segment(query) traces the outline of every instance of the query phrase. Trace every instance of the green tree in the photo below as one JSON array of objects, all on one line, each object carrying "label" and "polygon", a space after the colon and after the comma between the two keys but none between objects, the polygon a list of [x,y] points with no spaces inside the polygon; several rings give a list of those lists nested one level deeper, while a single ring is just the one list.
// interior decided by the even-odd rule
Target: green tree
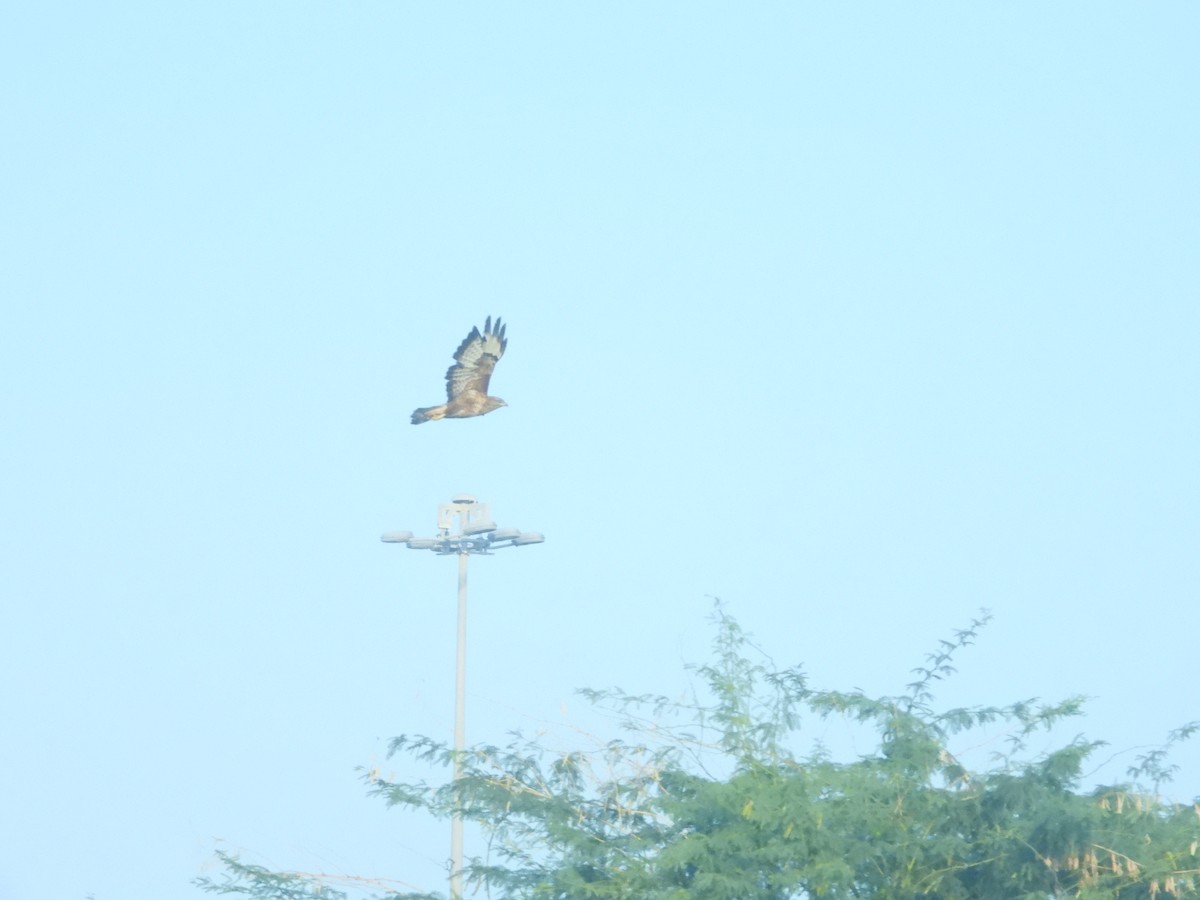
[{"label": "green tree", "polygon": [[[1026,700],[1006,706],[935,710],[932,687],[953,672],[953,655],[973,641],[987,617],[939,645],[902,695],[885,697],[812,689],[800,669],[779,669],[759,658],[736,622],[718,607],[714,662],[695,670],[709,697],[689,704],[619,691],[584,691],[593,702],[620,711],[625,736],[588,751],[558,753],[519,737],[505,747],[477,746],[464,753],[462,778],[438,784],[391,782],[366,773],[371,792],[389,802],[447,818],[457,810],[488,834],[488,852],[466,866],[467,884],[509,898],[827,898],[1019,900],[1176,897],[1196,894],[1200,865],[1200,806],[1159,800],[1158,789],[1173,774],[1165,750],[1200,727],[1195,722],[1171,734],[1166,745],[1137,759],[1128,783],[1080,791],[1082,765],[1101,743],[1077,738],[1051,753],[1026,756],[1029,735],[1081,713],[1081,697],[1050,705]],[[806,717],[846,716],[876,736],[875,751],[852,761],[836,761],[823,749],[795,750]],[[203,888],[260,897],[334,899],[329,889],[299,877],[254,870],[228,857],[226,879]],[[1004,729],[1008,744],[987,772],[969,771],[950,752],[951,738],[984,726]],[[450,767],[454,752],[444,743],[420,737],[394,739],[390,751]],[[416,900],[430,895],[390,893],[388,897]]]}]

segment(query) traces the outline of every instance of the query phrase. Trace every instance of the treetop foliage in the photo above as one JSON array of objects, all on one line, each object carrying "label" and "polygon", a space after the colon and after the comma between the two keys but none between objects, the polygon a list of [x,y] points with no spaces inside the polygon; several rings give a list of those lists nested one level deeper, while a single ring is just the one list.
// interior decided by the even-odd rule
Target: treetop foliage
[{"label": "treetop foliage", "polygon": [[[800,668],[778,669],[752,645],[735,620],[717,605],[713,661],[694,670],[708,696],[688,702],[611,690],[582,692],[589,700],[620,715],[624,736],[587,750],[555,751],[518,735],[505,746],[478,745],[463,752],[461,778],[435,783],[382,780],[375,771],[364,773],[370,792],[390,804],[414,808],[444,819],[458,812],[488,835],[485,853],[470,859],[463,870],[469,888],[506,898],[705,898],[933,900],[1002,900],[1174,898],[1195,895],[1200,881],[1200,805],[1165,802],[1158,792],[1175,771],[1168,761],[1169,746],[1193,735],[1200,723],[1185,724],[1129,768],[1130,782],[1080,790],[1084,764],[1102,743],[1079,736],[1051,752],[1028,753],[1030,735],[1082,714],[1083,699],[936,710],[934,686],[954,673],[953,658],[976,639],[987,615],[938,644],[902,694],[875,698],[862,693],[813,689]],[[201,880],[204,890],[271,898],[341,898],[321,881],[257,870],[227,857],[224,881]],[[875,736],[875,750],[849,761],[836,761],[825,747],[797,750],[805,722],[837,716],[858,723]],[[1003,730],[1004,746],[986,771],[974,771],[958,761],[950,746],[954,737],[984,727]],[[403,736],[391,741],[390,753],[449,768],[455,752],[441,740]],[[388,892],[390,900],[427,900],[431,894]]]}]

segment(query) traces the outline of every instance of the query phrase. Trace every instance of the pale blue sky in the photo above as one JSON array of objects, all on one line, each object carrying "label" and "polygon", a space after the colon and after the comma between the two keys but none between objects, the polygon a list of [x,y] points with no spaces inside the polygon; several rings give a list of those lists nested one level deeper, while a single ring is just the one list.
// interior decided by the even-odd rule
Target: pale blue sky
[{"label": "pale blue sky", "polygon": [[[678,693],[689,685],[683,662],[705,660],[715,595],[780,664],[802,663],[818,686],[898,692],[935,642],[988,606],[996,616],[943,694],[947,704],[1093,695],[1080,729],[1120,754],[1099,777],[1119,778],[1139,746],[1200,715],[1195,695],[1199,530],[1200,146],[1196,4],[661,4],[14,3],[0,13],[2,388],[0,559],[7,574],[0,695],[0,899],[146,900],[199,894],[188,884],[221,848],[267,866],[382,876],[441,890],[446,829],[368,800],[356,775],[400,732],[450,737],[453,692],[454,562],[379,544],[383,530],[432,531],[437,504],[464,490],[490,502],[499,523],[545,532],[548,542],[473,562],[468,737],[499,742],[508,729],[604,729],[572,693],[582,686]],[[509,322],[509,349],[492,382],[510,406],[482,419],[409,426],[410,410],[439,401],[451,351],[489,313]],[[1179,798],[1200,794],[1200,747],[1180,752]]]}]

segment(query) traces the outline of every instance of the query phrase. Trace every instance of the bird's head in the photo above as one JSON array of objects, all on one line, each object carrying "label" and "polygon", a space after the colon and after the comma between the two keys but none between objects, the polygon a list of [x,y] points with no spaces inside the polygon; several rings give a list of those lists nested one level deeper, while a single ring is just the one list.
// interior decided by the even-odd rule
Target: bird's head
[{"label": "bird's head", "polygon": [[486,402],[486,407],[484,412],[489,412],[501,407],[505,407],[508,405],[503,399],[489,395]]}]

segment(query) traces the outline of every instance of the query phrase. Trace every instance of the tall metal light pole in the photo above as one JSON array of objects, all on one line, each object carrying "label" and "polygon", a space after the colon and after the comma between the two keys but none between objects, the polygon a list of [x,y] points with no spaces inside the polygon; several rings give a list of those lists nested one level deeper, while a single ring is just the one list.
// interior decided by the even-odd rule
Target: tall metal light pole
[{"label": "tall metal light pole", "polygon": [[[544,542],[543,535],[512,528],[499,529],[491,520],[488,505],[467,494],[461,494],[438,507],[438,535],[434,538],[416,538],[408,531],[387,532],[380,537],[383,542],[404,544],[410,549],[428,549],[440,555],[458,555],[458,607],[454,747],[454,780],[462,776],[462,759],[465,748],[465,687],[467,588],[467,561],[470,554],[489,555],[496,549]],[[462,900],[463,838],[463,822],[460,812],[454,811],[451,820],[451,851],[450,900]],[[457,518],[457,531],[452,530]]]}]

